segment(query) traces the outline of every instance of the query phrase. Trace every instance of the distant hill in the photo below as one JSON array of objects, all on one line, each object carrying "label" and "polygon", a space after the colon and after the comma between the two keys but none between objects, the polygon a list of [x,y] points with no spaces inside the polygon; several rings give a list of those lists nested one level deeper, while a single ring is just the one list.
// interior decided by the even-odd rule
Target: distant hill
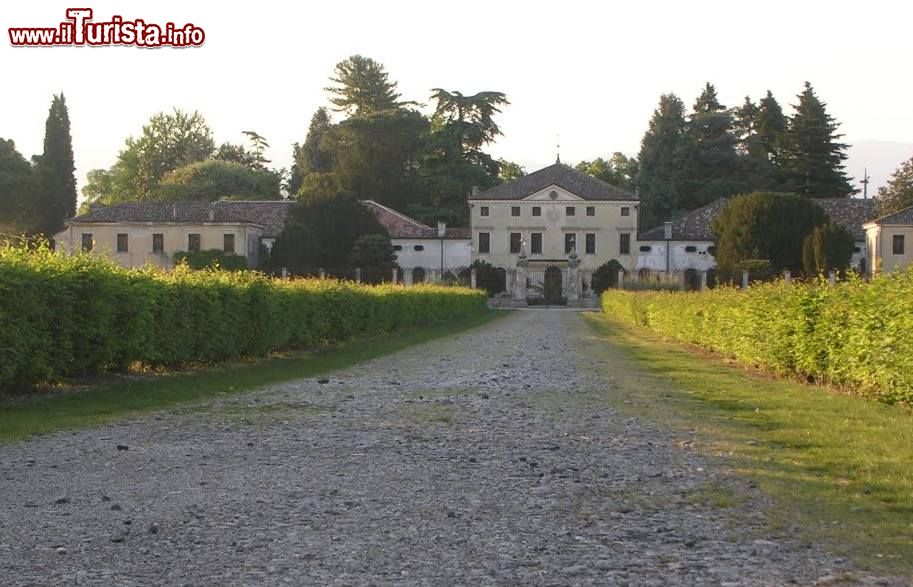
[{"label": "distant hill", "polygon": [[849,157],[846,163],[846,169],[852,180],[852,184],[860,190],[859,198],[862,194],[862,186],[859,182],[863,176],[863,171],[867,168],[870,179],[868,194],[870,198],[877,194],[878,188],[886,184],[890,176],[899,166],[903,162],[913,157],[913,142],[901,142],[873,141],[859,141],[851,144],[848,153]]}]

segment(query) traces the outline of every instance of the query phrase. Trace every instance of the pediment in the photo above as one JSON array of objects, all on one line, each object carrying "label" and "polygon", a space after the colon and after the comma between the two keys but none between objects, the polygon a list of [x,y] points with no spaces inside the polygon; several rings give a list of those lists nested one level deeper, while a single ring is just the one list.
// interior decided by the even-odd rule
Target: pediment
[{"label": "pediment", "polygon": [[583,201],[583,199],[565,189],[553,184],[524,198],[525,201],[543,201],[547,202],[554,201]]}]

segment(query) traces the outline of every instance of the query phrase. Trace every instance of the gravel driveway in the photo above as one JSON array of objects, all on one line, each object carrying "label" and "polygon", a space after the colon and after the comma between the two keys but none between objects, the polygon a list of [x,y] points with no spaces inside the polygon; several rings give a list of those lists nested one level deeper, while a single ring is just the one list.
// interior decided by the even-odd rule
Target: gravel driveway
[{"label": "gravel driveway", "polygon": [[96,429],[54,435],[0,448],[0,582],[6,585],[88,584],[99,585],[322,585],[327,584],[508,585],[754,585],[811,584],[824,575],[839,574],[849,563],[766,532],[763,525],[764,498],[688,448],[687,438],[616,413],[605,399],[613,390],[612,365],[592,342],[589,328],[575,311],[521,311],[477,329],[333,373],[325,380],[301,380]]}]

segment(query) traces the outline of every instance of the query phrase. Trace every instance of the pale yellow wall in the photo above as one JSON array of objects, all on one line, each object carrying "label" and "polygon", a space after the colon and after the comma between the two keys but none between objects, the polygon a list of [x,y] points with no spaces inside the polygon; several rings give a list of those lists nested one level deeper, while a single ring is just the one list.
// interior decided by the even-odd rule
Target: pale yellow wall
[{"label": "pale yellow wall", "polygon": [[[173,256],[176,252],[187,250],[188,235],[194,233],[201,234],[201,250],[217,249],[223,250],[223,234],[235,234],[235,254],[248,258],[249,262],[256,257],[257,252],[254,246],[259,236],[259,229],[255,226],[240,224],[151,224],[141,223],[119,224],[94,224],[72,224],[64,231],[55,236],[58,249],[67,252],[78,252],[82,249],[82,233],[92,233],[94,242],[93,252],[111,257],[119,264],[126,267],[140,267],[147,263],[166,268],[171,268]],[[128,253],[117,253],[117,233],[128,233]],[[160,233],[164,235],[164,253],[153,253],[153,233]]]},{"label": "pale yellow wall", "polygon": [[[564,251],[565,233],[576,233],[577,253],[583,269],[594,269],[610,259],[616,259],[626,267],[633,268],[637,252],[636,234],[637,216],[637,202],[593,201],[583,200],[559,188],[553,186],[520,201],[472,201],[470,210],[473,245],[473,260],[480,259],[499,267],[511,268],[516,266],[518,255],[509,253],[510,232],[520,232],[525,243],[526,254],[531,262],[539,259],[566,260],[568,256]],[[543,233],[543,250],[541,255],[531,255],[531,235],[534,231]],[[491,245],[489,254],[479,253],[478,246],[480,232],[490,232]],[[585,253],[585,233],[596,233],[596,253],[590,256]],[[630,233],[630,254],[622,256],[619,252],[621,232]],[[518,206],[522,209],[519,218],[511,215],[511,206]],[[534,205],[542,208],[542,215],[538,217],[531,216]],[[567,216],[564,209],[573,205],[576,209],[575,216]],[[585,216],[588,205],[595,207],[595,216]],[[621,206],[630,208],[630,216],[621,217]],[[489,217],[480,216],[483,205],[489,207]],[[553,200],[547,195],[553,190],[558,191],[558,198]]]},{"label": "pale yellow wall", "polygon": [[[868,250],[873,252],[870,256],[873,260],[872,266],[875,272],[886,272],[902,270],[913,265],[913,226],[881,226],[869,223],[866,227],[866,236]],[[903,255],[894,255],[893,250],[893,235],[904,235],[905,247]]]}]

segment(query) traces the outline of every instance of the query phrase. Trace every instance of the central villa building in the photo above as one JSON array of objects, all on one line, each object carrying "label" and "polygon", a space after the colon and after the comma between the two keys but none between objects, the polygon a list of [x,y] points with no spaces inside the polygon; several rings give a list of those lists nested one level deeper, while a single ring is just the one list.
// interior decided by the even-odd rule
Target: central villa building
[{"label": "central villa building", "polygon": [[503,268],[515,267],[524,254],[531,273],[551,267],[566,268],[575,255],[581,271],[591,272],[610,259],[616,259],[627,268],[634,268],[639,200],[637,196],[559,163],[550,166],[469,197],[472,258]]}]

